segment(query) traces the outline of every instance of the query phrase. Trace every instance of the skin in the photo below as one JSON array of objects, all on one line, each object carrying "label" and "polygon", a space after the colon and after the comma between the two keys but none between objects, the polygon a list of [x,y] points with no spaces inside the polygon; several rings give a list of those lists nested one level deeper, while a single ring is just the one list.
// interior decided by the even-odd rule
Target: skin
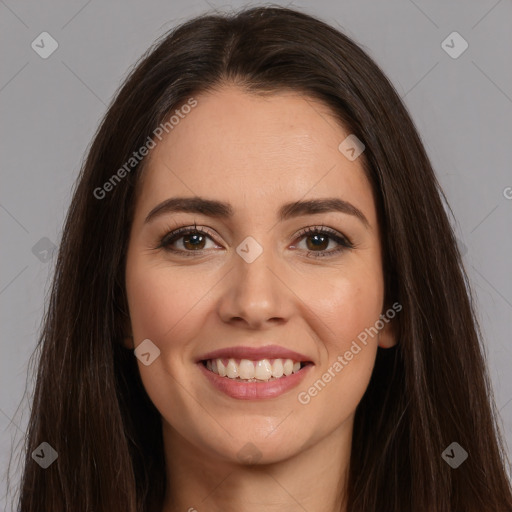
[{"label": "skin", "polygon": [[[126,287],[134,346],[149,338],[160,350],[160,355],[147,367],[138,360],[141,379],[150,398],[162,416],[168,484],[164,511],[280,511],[337,512],[346,508],[340,505],[349,462],[355,410],[368,385],[374,365],[378,344],[385,348],[394,345],[393,322],[385,324],[378,337],[370,337],[366,346],[307,404],[298,402],[297,393],[307,390],[344,354],[363,330],[373,325],[385,311],[381,246],[374,198],[360,159],[349,161],[337,147],[349,135],[324,104],[296,93],[280,92],[264,98],[247,93],[233,85],[226,85],[214,92],[196,96],[198,104],[149,154],[130,235],[126,269]],[[276,344],[307,355],[314,364],[303,382],[296,388],[269,400],[240,400],[226,396],[211,385],[195,364],[198,357],[212,350],[240,345],[260,346]],[[198,196],[232,203],[234,219],[225,220],[192,213],[168,213],[145,225],[144,218],[161,201],[176,196]],[[335,196],[350,202],[365,214],[369,228],[353,215],[337,212],[307,215],[278,222],[277,211],[284,202]],[[202,255],[182,256],[155,248],[169,231],[195,225],[208,228],[214,236],[202,238]],[[331,237],[316,250],[311,235],[298,237],[301,228],[326,226],[349,238],[356,247],[325,257],[307,256],[307,250],[327,253],[340,247]],[[248,235],[260,244],[264,252],[249,265],[235,250]],[[253,465],[239,460],[238,452],[249,442],[260,459]],[[194,253],[193,242],[183,236],[172,243],[174,249]]]}]

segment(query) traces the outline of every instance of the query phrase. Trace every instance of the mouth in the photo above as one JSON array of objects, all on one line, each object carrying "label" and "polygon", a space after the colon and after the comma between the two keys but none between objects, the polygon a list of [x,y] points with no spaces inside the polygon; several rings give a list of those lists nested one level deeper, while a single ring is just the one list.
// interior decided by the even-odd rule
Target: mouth
[{"label": "mouth", "polygon": [[268,345],[259,347],[249,346],[235,346],[219,349],[201,356],[195,361],[201,373],[213,388],[232,398],[244,400],[254,400],[274,398],[284,394],[300,384],[314,365],[313,361],[307,356],[278,345]]},{"label": "mouth", "polygon": [[220,377],[240,382],[254,383],[265,382],[269,382],[285,378],[293,374],[297,374],[305,367],[314,364],[309,361],[299,361],[288,358],[261,359],[257,360],[233,358],[214,358],[199,361],[205,368]]},{"label": "mouth", "polygon": [[204,355],[196,360],[197,367],[212,387],[223,394],[239,400],[255,400],[276,398],[286,393],[296,387],[303,381],[314,366],[314,362],[304,355],[276,345],[270,345],[263,347],[234,347],[217,350]]}]

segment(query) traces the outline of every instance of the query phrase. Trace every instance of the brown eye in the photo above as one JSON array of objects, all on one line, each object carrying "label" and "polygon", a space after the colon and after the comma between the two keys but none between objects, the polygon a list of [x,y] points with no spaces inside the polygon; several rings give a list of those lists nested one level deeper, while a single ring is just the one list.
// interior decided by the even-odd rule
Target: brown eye
[{"label": "brown eye", "polygon": [[[307,228],[301,232],[299,236],[301,240],[305,238],[306,239],[307,255],[314,257],[329,257],[337,254],[343,251],[354,247],[352,243],[344,236],[337,232],[326,227],[314,227],[312,228]],[[339,247],[333,250],[327,251],[330,241],[334,241]]]},{"label": "brown eye", "polygon": [[[213,240],[210,234],[202,229],[188,227],[190,228],[181,228],[164,236],[161,241],[159,247],[167,251],[189,255],[194,252],[200,252],[206,249],[205,245],[208,239]],[[182,239],[181,248],[178,249],[171,247]]]},{"label": "brown eye", "polygon": [[307,235],[306,240],[313,242],[307,244],[309,250],[317,250],[315,249],[323,250],[327,249],[330,241],[330,237],[322,234]]},{"label": "brown eye", "polygon": [[183,239],[183,246],[188,249],[197,250],[204,249],[205,239],[205,235],[198,233],[191,233],[179,237]]}]

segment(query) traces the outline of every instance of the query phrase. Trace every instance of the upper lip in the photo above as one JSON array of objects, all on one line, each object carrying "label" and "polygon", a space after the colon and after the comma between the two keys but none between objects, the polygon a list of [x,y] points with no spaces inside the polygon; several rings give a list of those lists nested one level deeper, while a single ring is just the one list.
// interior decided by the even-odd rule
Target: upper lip
[{"label": "upper lip", "polygon": [[205,354],[199,358],[197,362],[213,359],[225,358],[257,360],[268,359],[290,359],[297,362],[309,362],[311,361],[307,356],[280,346],[274,345],[266,345],[268,346],[259,347],[239,346],[220,349]]}]

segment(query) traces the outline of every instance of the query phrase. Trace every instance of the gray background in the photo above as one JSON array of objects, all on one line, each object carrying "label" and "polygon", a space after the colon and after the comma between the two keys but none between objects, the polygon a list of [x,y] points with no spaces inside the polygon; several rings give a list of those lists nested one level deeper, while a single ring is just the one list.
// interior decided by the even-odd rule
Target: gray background
[{"label": "gray background", "polygon": [[[3,238],[0,276],[1,348],[0,365],[0,469],[3,483],[12,446],[19,447],[25,433],[29,406],[25,391],[29,358],[34,350],[56,253],[44,252],[50,242],[58,246],[64,216],[71,197],[71,190],[87,148],[111,98],[132,65],[159,35],[190,17],[214,9],[224,11],[261,2],[175,1],[74,1],[19,2],[0,0],[0,33],[2,52],[0,87],[2,186],[0,196],[0,219]],[[318,16],[345,32],[364,48],[391,79],[413,117],[456,218],[455,227],[476,296],[497,406],[501,413],[501,426],[512,452],[512,346],[512,277],[510,272],[512,203],[511,149],[512,117],[512,6],[509,0],[440,1],[321,0],[298,2],[278,2]],[[50,33],[60,46],[51,56],[43,60],[30,45],[44,31]],[[441,45],[451,32],[458,31],[470,46],[457,58],[451,58]],[[4,500],[5,486],[0,486],[0,510],[11,510]],[[18,451],[14,453],[12,475],[16,484]],[[458,49],[460,43],[446,43]]]}]

